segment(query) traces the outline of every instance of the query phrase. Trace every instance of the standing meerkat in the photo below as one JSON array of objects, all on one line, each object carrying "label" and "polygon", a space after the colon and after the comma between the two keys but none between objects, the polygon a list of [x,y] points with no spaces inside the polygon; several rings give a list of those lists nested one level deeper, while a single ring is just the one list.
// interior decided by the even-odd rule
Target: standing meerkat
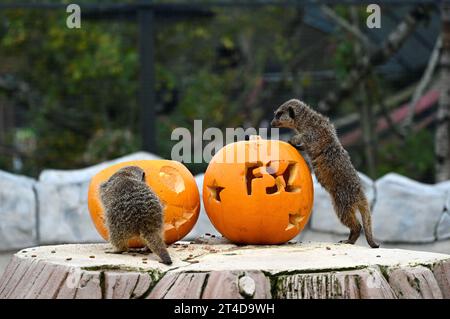
[{"label": "standing meerkat", "polygon": [[105,212],[106,226],[109,232],[109,239],[114,248],[113,253],[120,253],[128,249],[128,241],[133,237],[139,236],[146,244],[149,249],[161,258],[163,264],[171,264],[172,262],[163,239],[163,207],[158,197],[145,182],[145,172],[140,168],[136,166],[129,166],[120,169],[105,182],[100,185],[100,196]]},{"label": "standing meerkat", "polygon": [[371,214],[368,201],[363,191],[360,178],[352,164],[348,154],[339,141],[334,127],[328,118],[315,111],[299,100],[291,99],[283,104],[274,112],[275,116],[271,123],[272,127],[281,127],[293,129],[296,133],[289,142],[294,145],[299,145],[309,158],[313,169],[318,181],[327,191],[331,196],[335,212],[342,223],[350,229],[350,234],[347,240],[341,241],[343,243],[354,244],[359,237],[361,230],[361,225],[356,217],[356,210],[361,213],[364,230],[368,244],[374,249],[380,246],[373,240]]}]

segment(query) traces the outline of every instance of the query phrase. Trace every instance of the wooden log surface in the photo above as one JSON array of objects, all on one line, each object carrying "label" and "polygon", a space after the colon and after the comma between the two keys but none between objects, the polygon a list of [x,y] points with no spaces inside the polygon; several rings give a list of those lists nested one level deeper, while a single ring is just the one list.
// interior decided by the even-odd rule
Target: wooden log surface
[{"label": "wooden log surface", "polygon": [[156,256],[148,252],[132,251],[121,254],[108,254],[109,244],[79,244],[36,247],[22,250],[15,254],[0,280],[0,298],[169,298],[185,299],[208,298],[450,298],[450,255],[395,249],[372,249],[350,245],[326,243],[288,244],[277,246],[240,246],[224,243],[208,243],[198,243],[179,242],[168,248],[174,262],[170,267],[159,263]]}]

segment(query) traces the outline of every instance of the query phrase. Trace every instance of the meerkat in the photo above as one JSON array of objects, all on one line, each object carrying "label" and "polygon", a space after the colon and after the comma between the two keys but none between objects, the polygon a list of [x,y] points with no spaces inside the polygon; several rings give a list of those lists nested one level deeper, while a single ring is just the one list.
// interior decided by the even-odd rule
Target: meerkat
[{"label": "meerkat", "polygon": [[100,195],[101,201],[104,207],[105,214],[106,226],[109,232],[109,240],[114,249],[109,253],[120,253],[128,250],[128,241],[133,237],[140,237],[151,251],[160,257],[164,264],[171,264],[172,262],[163,239],[163,206],[160,200],[150,187],[145,182],[145,172],[140,168],[136,166],[129,166],[120,169],[105,182],[100,185]]},{"label": "meerkat", "polygon": [[274,127],[292,128],[296,133],[289,141],[292,145],[297,146],[306,153],[318,181],[331,196],[334,209],[341,222],[351,230],[348,239],[340,242],[343,243],[354,244],[360,235],[361,225],[356,217],[356,211],[360,212],[367,242],[373,248],[380,247],[373,239],[370,207],[357,172],[351,162],[350,157],[339,141],[334,127],[328,118],[315,111],[299,100],[291,99],[280,106],[274,113],[274,118],[270,125]]}]

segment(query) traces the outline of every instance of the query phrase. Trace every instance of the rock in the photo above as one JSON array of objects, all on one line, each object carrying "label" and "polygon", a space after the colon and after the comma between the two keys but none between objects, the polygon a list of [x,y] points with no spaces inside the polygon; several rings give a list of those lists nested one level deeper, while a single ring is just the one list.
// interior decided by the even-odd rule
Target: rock
[{"label": "rock", "polygon": [[37,185],[37,191],[39,200],[40,222],[39,221],[40,242],[45,244],[58,243],[99,242],[104,241],[97,232],[89,214],[87,202],[87,194],[89,181],[72,183],[68,182],[61,184],[53,182],[39,182]]},{"label": "rock", "polygon": [[[349,231],[347,227],[343,226],[336,216],[332,205],[331,198],[327,191],[319,184],[313,175],[314,187],[314,205],[310,224],[312,229],[318,231],[329,232],[337,234],[348,235]],[[360,177],[367,198],[372,205],[375,199],[375,186],[373,181],[367,176],[362,173],[358,173]],[[359,213],[357,216],[360,219]]]},{"label": "rock", "polygon": [[121,162],[135,160],[156,159],[160,158],[150,153],[142,152],[138,152],[117,159],[99,164],[86,168],[74,170],[45,170],[40,174],[39,181],[37,185],[37,191],[39,202],[40,219],[39,226],[41,237],[40,236],[41,243],[49,244],[54,243],[100,242],[103,240],[96,230],[91,220],[88,209],[87,200],[88,188],[91,178],[100,171],[109,166]]},{"label": "rock", "polygon": [[200,194],[200,201],[201,205],[199,217],[194,227],[184,238],[184,240],[194,240],[199,237],[205,234],[208,234],[220,237],[221,235],[214,227],[209,219],[204,207],[202,196],[203,184],[204,174],[199,174],[195,176],[195,180]]},{"label": "rock", "polygon": [[244,276],[240,278],[239,279],[238,283],[239,287],[239,291],[242,296],[247,297],[253,297],[255,292],[256,287],[255,282],[251,277],[247,276]]},{"label": "rock", "polygon": [[162,264],[154,254],[146,255],[147,261],[143,263],[142,254],[128,253],[117,255],[105,253],[109,244],[97,244],[45,246],[26,249],[16,253],[0,279],[0,299],[11,298],[94,298],[174,298],[178,299],[209,298],[252,298],[256,299],[283,298],[450,298],[450,255],[395,249],[371,249],[358,246],[327,243],[315,243],[267,246],[205,245],[198,244],[173,245],[168,248],[174,264],[169,266]]},{"label": "rock", "polygon": [[376,182],[377,198],[373,214],[373,229],[375,238],[385,242],[409,242],[422,243],[431,242],[436,240],[435,231],[443,213],[446,199],[446,192],[432,185],[423,184],[394,173],[391,173],[384,176]]},{"label": "rock", "polygon": [[34,188],[36,181],[33,179],[0,171],[0,250],[11,250],[37,244],[37,219],[36,200]]},{"label": "rock", "polygon": [[450,180],[446,181],[445,181],[435,184],[435,188],[436,187],[439,189],[447,191],[450,191]]},{"label": "rock", "polygon": [[80,183],[85,182],[89,180],[96,174],[105,168],[117,163],[136,160],[148,160],[161,159],[161,157],[155,155],[150,153],[144,152],[137,152],[110,161],[102,162],[102,163],[85,168],[72,170],[63,170],[47,169],[42,171],[39,177],[39,182],[51,182],[60,184],[71,183]]},{"label": "rock", "polygon": [[439,222],[437,229],[437,238],[438,240],[442,240],[450,238],[450,213],[449,211],[445,211],[447,212],[443,213]]},{"label": "rock", "polygon": [[448,181],[446,181],[438,183],[435,186],[437,189],[445,191],[447,194],[447,198],[445,206],[447,212],[450,212],[450,180]]}]

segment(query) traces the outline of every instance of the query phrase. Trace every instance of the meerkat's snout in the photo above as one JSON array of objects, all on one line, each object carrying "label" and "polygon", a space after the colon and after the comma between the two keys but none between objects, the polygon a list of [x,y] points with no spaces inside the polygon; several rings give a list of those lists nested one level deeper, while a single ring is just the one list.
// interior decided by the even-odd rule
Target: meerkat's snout
[{"label": "meerkat's snout", "polygon": [[274,118],[271,122],[270,126],[271,124],[271,126],[276,128],[280,126],[280,124],[278,120]]},{"label": "meerkat's snout", "polygon": [[283,120],[282,122],[283,116],[283,111],[279,109],[278,110],[274,112],[274,117],[271,122],[271,126],[276,128],[284,126],[283,125]]},{"label": "meerkat's snout", "polygon": [[274,113],[274,117],[271,122],[271,126],[277,128],[294,128],[294,116],[295,116],[293,111],[292,108],[287,108],[283,105]]}]

